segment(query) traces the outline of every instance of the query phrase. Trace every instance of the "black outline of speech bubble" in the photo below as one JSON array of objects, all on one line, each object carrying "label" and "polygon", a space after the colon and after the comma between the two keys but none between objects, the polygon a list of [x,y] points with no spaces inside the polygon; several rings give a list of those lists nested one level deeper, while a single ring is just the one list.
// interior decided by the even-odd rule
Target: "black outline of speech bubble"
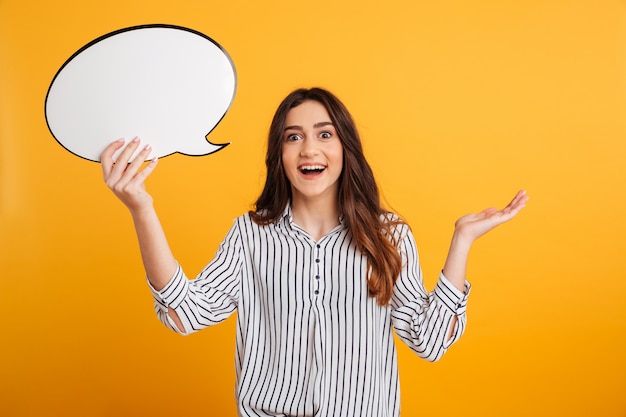
[{"label": "black outline of speech bubble", "polygon": [[212,154],[221,150],[231,143],[216,144],[211,142],[207,138],[211,133],[221,122],[229,110],[233,102],[236,93],[238,80],[235,66],[233,61],[228,53],[218,42],[206,35],[198,31],[188,28],[180,26],[168,24],[145,24],[119,29],[99,37],[86,44],[77,51],[69,58],[65,62],[56,73],[51,82],[47,92],[44,104],[44,113],[48,129],[56,141],[65,149],[69,152],[83,159],[99,163],[100,161],[93,160],[77,154],[66,147],[61,142],[55,135],[50,126],[48,119],[47,108],[48,98],[52,87],[58,76],[71,61],[83,52],[94,45],[106,39],[122,33],[137,30],[151,28],[160,28],[182,30],[189,32],[202,37],[211,42],[222,51],[230,63],[234,74],[234,87],[233,94],[228,105],[223,114],[215,125],[204,137],[210,144],[219,148],[207,154],[197,155],[192,155],[177,151],[159,157],[161,158],[172,155],[177,153],[188,156],[194,156],[198,157]]}]

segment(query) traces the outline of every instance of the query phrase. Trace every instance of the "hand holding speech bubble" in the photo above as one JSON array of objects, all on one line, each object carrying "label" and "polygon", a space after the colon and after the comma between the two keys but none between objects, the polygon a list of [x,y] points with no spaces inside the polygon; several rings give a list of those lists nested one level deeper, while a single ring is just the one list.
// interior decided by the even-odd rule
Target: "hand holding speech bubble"
[{"label": "hand holding speech bubble", "polygon": [[45,105],[46,122],[53,136],[61,145],[74,154],[98,163],[101,152],[115,139],[139,137],[153,147],[148,159],[179,153],[189,155],[205,155],[218,151],[229,144],[213,144],[205,138],[224,117],[232,102],[236,88],[236,73],[232,60],[224,49],[210,38],[196,31],[179,26],[155,24],[126,28],[105,35],[87,44],[66,61],[55,76],[49,88]]}]

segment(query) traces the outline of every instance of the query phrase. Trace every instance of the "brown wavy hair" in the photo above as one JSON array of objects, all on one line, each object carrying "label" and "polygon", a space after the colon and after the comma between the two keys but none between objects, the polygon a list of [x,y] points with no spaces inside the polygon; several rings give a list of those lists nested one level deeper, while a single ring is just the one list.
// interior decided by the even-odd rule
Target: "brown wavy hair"
[{"label": "brown wavy hair", "polygon": [[328,91],[320,88],[294,90],[280,103],[274,115],[269,132],[266,160],[267,176],[264,188],[255,205],[255,211],[250,211],[251,218],[258,224],[265,225],[275,222],[283,213],[291,198],[291,185],[283,169],[282,156],[283,137],[287,113],[305,101],[313,100],[320,103],[326,108],[343,147],[343,169],[338,182],[338,199],[339,209],[359,251],[366,255],[368,262],[368,290],[370,296],[376,298],[379,305],[386,306],[390,301],[395,283],[402,267],[401,255],[398,250],[397,234],[393,230],[403,222],[399,217],[391,215],[381,207],[379,192],[371,169],[364,156],[360,137],[352,117],[343,103],[334,95]]}]

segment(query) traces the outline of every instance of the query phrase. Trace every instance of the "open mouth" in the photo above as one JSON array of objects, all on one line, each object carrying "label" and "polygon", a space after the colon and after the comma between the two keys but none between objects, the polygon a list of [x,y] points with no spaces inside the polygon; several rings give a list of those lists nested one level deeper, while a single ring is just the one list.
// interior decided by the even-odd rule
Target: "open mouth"
[{"label": "open mouth", "polygon": [[301,166],[300,165],[299,170],[303,175],[308,176],[314,176],[319,174],[323,172],[326,168],[325,166],[321,165],[308,165],[306,166]]}]

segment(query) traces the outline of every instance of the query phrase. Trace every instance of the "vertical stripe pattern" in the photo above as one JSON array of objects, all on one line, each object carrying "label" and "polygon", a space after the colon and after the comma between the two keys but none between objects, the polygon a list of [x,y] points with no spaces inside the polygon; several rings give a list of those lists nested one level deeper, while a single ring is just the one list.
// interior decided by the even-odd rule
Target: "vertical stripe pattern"
[{"label": "vertical stripe pattern", "polygon": [[[219,247],[216,256],[194,280],[188,280],[180,266],[166,287],[159,291],[153,290],[157,316],[169,328],[185,335],[221,322],[237,309],[236,394],[240,416],[361,416],[382,417],[399,415],[399,381],[396,350],[392,331],[422,358],[437,361],[464,331],[469,282],[465,292],[458,291],[442,274],[431,294],[424,289],[416,246],[408,226],[402,226],[396,231],[401,238],[400,248],[404,266],[396,284],[390,305],[382,308],[368,294],[366,278],[367,259],[357,250],[347,229],[341,224],[317,242],[291,220],[291,210],[287,208],[283,217],[273,225],[259,226],[246,214],[238,218]],[[174,309],[184,324],[184,332],[179,330],[167,315],[168,306]],[[458,318],[451,338],[446,340],[454,317]]]}]

